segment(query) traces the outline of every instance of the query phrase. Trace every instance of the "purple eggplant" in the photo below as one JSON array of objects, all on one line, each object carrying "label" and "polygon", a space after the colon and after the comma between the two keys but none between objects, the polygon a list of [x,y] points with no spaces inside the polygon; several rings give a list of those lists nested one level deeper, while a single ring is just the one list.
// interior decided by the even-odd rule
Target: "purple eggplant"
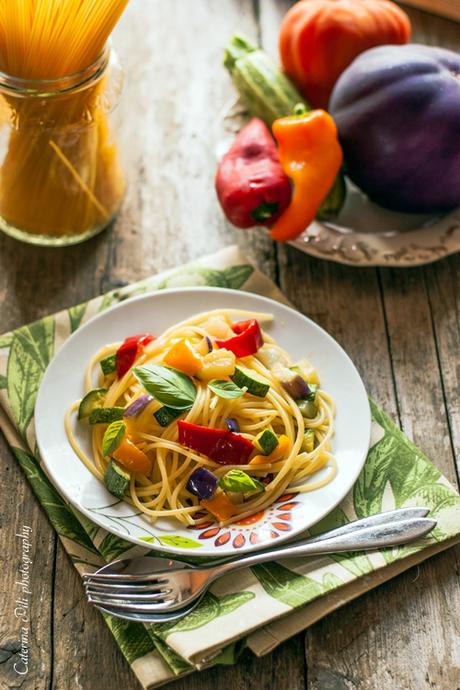
[{"label": "purple eggplant", "polygon": [[218,482],[218,478],[211,472],[205,468],[199,466],[190,476],[187,485],[187,490],[199,497],[201,499],[210,499],[215,492]]},{"label": "purple eggplant", "polygon": [[239,424],[237,419],[233,418],[226,418],[225,421],[228,431],[235,433],[238,433],[240,430]]},{"label": "purple eggplant", "polygon": [[139,416],[153,399],[151,395],[147,394],[143,394],[126,408],[123,415],[125,417],[135,417]]},{"label": "purple eggplant", "polygon": [[372,200],[385,207],[399,211],[424,213],[445,212],[460,205],[460,55],[445,49],[411,44],[403,46],[384,46],[371,49],[359,55],[340,77],[333,91],[329,106],[338,128],[340,141],[343,147],[347,174]]}]

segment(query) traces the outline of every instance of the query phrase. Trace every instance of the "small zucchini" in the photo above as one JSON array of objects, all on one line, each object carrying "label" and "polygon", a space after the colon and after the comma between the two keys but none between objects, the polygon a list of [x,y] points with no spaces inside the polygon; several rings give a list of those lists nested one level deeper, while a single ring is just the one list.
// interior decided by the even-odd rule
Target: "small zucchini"
[{"label": "small zucchini", "polygon": [[258,397],[265,397],[269,391],[270,385],[256,376],[254,373],[240,366],[235,366],[235,372],[231,378],[235,384],[241,388],[245,387],[248,393]]},{"label": "small zucchini", "polygon": [[107,489],[111,494],[120,499],[122,499],[129,486],[130,480],[130,474],[112,460],[110,460],[104,478],[104,482]]},{"label": "small zucchini", "polygon": [[122,420],[124,413],[124,408],[120,407],[111,407],[107,408],[97,408],[90,414],[89,419],[90,424],[97,424],[101,423],[105,424],[109,424],[115,421]]},{"label": "small zucchini", "polygon": [[95,389],[87,393],[83,398],[80,403],[78,411],[78,419],[84,419],[90,416],[93,411],[102,407],[104,403],[107,390],[102,388],[98,388],[100,389]]},{"label": "small zucchini", "polygon": [[267,456],[271,454],[279,444],[279,440],[276,434],[270,429],[265,429],[257,435],[253,442],[254,445],[257,451],[263,455]]},{"label": "small zucchini", "polygon": [[108,376],[116,371],[116,353],[107,357],[100,361],[100,365],[102,372],[104,376]]}]

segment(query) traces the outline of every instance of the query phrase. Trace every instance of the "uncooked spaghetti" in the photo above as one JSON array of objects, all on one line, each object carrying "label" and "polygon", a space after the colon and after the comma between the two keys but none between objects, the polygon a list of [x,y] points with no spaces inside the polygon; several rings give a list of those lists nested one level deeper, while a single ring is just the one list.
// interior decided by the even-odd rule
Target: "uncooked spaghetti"
[{"label": "uncooked spaghetti", "polygon": [[108,128],[107,115],[111,108],[107,75],[108,55],[103,48],[129,0],[3,0],[0,4],[0,57],[1,83],[0,126],[9,131],[9,138],[0,173],[0,215],[4,229],[58,238],[66,236],[83,236],[103,227],[118,209],[124,190],[124,185],[118,162],[116,147]]},{"label": "uncooked spaghetti", "polygon": [[[334,478],[337,470],[330,446],[334,430],[334,405],[327,393],[320,388],[317,372],[306,359],[293,364],[289,356],[258,324],[272,318],[266,314],[243,312],[247,320],[234,322],[233,317],[242,311],[227,309],[199,314],[170,328],[156,339],[149,335],[138,335],[102,348],[89,363],[85,380],[86,395],[68,410],[65,421],[68,437],[79,459],[115,495],[128,501],[152,520],[173,517],[185,524],[197,524],[212,517],[224,525],[267,508],[285,492],[309,492],[324,486]],[[89,424],[92,435],[92,453],[89,457],[80,447],[73,431],[73,417],[78,411],[79,423]],[[95,369],[100,371],[98,389],[93,387]]]}]

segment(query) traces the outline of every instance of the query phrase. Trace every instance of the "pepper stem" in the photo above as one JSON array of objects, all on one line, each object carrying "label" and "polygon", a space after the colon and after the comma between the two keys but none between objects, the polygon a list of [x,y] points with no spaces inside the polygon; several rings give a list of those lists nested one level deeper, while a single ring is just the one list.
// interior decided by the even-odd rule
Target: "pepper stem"
[{"label": "pepper stem", "polygon": [[294,106],[293,111],[293,115],[296,116],[302,116],[306,114],[310,111],[304,103],[298,103]]}]

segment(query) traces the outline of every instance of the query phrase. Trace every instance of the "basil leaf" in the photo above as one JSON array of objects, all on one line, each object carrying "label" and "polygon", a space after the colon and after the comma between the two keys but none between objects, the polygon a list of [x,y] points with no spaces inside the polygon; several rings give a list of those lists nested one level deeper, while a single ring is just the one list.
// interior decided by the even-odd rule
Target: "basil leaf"
[{"label": "basil leaf", "polygon": [[161,402],[168,407],[179,410],[189,409],[192,407],[196,397],[196,388],[191,378],[185,374],[173,368],[155,364],[136,367],[132,370],[136,378],[155,399]]},{"label": "basil leaf", "polygon": [[244,394],[243,390],[231,381],[219,380],[213,380],[208,383],[208,387],[217,395],[222,398],[227,399],[236,399],[240,397]]},{"label": "basil leaf", "polygon": [[257,492],[261,492],[265,491],[264,485],[258,480],[250,476],[244,471],[236,469],[233,469],[228,472],[219,480],[218,485],[219,487],[228,492],[250,493]]},{"label": "basil leaf", "polygon": [[126,426],[123,421],[115,421],[108,426],[104,434],[102,445],[102,450],[103,456],[111,455],[120,445],[126,433]]}]

